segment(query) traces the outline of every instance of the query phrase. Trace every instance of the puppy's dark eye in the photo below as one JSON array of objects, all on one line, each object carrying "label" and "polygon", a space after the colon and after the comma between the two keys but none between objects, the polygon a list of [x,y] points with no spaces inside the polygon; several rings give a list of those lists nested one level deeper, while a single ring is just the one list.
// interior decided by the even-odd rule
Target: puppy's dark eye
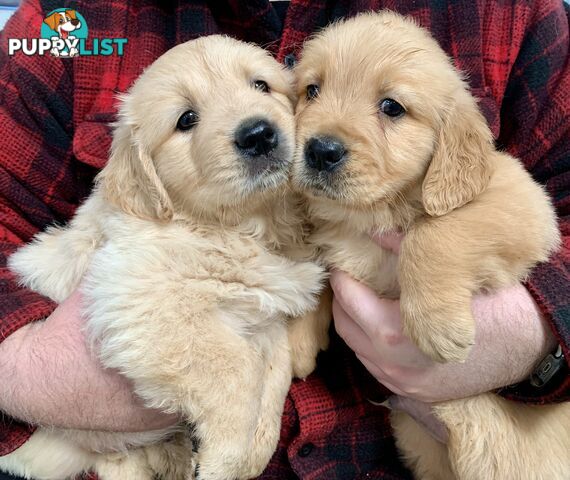
[{"label": "puppy's dark eye", "polygon": [[199,118],[197,112],[190,110],[183,113],[179,118],[176,127],[178,130],[185,131],[192,129],[198,122]]},{"label": "puppy's dark eye", "polygon": [[254,88],[257,90],[259,90],[265,93],[269,93],[270,89],[268,85],[265,81],[259,80],[255,80],[253,83]]},{"label": "puppy's dark eye", "polygon": [[400,116],[406,112],[403,106],[394,100],[389,98],[381,100],[379,107],[381,112],[391,117],[396,117]]},{"label": "puppy's dark eye", "polygon": [[317,97],[319,93],[319,86],[315,84],[312,84],[307,86],[306,92],[306,96],[307,100],[311,100]]}]

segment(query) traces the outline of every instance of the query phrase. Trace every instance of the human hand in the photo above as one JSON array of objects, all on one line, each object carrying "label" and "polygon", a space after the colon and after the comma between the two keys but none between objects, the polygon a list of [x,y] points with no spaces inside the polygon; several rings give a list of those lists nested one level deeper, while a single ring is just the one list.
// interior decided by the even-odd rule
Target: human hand
[{"label": "human hand", "polygon": [[[433,362],[403,335],[398,300],[379,299],[372,290],[350,278],[345,272],[332,272],[331,285],[334,291],[333,312],[335,326],[339,334],[375,378],[396,394],[421,402],[434,402],[466,397],[515,383],[527,378],[539,361],[555,348],[556,340],[529,293],[522,285],[504,289],[492,294],[475,296],[472,306],[477,331],[475,343],[466,362],[441,364]],[[398,253],[401,236],[391,235],[374,238],[380,246]]]},{"label": "human hand", "polygon": [[178,423],[178,417],[143,407],[142,402],[133,393],[133,387],[127,379],[116,372],[104,369],[90,351],[83,331],[84,323],[80,314],[81,295],[76,291],[65,301],[43,322],[32,323],[20,329],[0,344],[0,410],[15,418],[34,424],[49,425],[64,428],[130,432],[147,431],[161,429]]}]

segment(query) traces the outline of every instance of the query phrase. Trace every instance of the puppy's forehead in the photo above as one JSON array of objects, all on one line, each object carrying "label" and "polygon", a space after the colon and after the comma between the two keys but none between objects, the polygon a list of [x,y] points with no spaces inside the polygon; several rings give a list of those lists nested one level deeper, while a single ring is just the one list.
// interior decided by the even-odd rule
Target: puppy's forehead
[{"label": "puppy's forehead", "polygon": [[434,75],[433,66],[439,63],[447,63],[446,57],[437,44],[424,29],[420,28],[411,20],[389,11],[379,14],[363,14],[348,20],[335,24],[306,43],[297,72],[301,80],[319,82],[337,81],[368,82],[375,76],[387,81],[392,77],[395,82],[406,78],[406,73]]},{"label": "puppy's forehead", "polygon": [[164,85],[172,85],[174,81],[180,86],[185,85],[189,88],[201,91],[225,86],[230,89],[232,84],[243,84],[245,80],[253,80],[258,79],[273,83],[276,89],[285,89],[289,88],[290,81],[283,69],[268,53],[259,47],[224,36],[218,35],[212,35],[184,43],[170,50],[156,61],[146,72],[151,81],[159,77],[170,80]]}]

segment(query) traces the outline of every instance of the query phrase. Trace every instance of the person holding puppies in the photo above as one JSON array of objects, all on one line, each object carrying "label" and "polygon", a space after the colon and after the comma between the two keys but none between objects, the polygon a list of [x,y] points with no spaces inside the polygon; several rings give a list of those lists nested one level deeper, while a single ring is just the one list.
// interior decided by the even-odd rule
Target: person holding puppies
[{"label": "person holding puppies", "polygon": [[[428,28],[465,73],[498,144],[522,160],[534,177],[546,186],[557,208],[563,235],[563,248],[548,262],[535,269],[526,285],[475,299],[474,312],[480,344],[465,363],[441,365],[428,362],[402,334],[397,301],[382,300],[341,272],[333,273],[335,327],[379,383],[367,373],[351,351],[334,334],[328,351],[320,356],[316,372],[304,381],[295,382],[286,401],[280,445],[262,478],[412,478],[398,459],[385,409],[368,400],[383,401],[389,393],[380,383],[407,399],[425,402],[458,398],[499,388],[512,399],[532,403],[552,403],[570,398],[570,379],[563,368],[540,388],[526,381],[540,361],[560,346],[567,360],[570,330],[568,315],[568,183],[565,160],[570,152],[568,121],[570,71],[568,65],[568,10],[560,1],[549,0],[525,5],[492,1],[434,2],[412,6],[407,2],[359,2],[357,6],[335,1],[312,6],[292,0],[282,20],[279,9],[262,0],[254,4],[199,2],[180,4],[176,11],[148,3],[79,2],[73,6],[88,20],[93,35],[130,38],[124,57],[84,57],[68,62],[53,58],[2,55],[0,117],[3,134],[0,147],[2,260],[49,223],[66,221],[90,190],[92,178],[106,162],[109,138],[107,124],[115,118],[115,91],[125,91],[146,66],[173,45],[198,36],[220,32],[267,46],[281,61],[299,53],[303,39],[332,20],[370,9],[390,8],[413,17]],[[123,378],[94,364],[82,336],[77,295],[57,306],[18,285],[2,263],[3,288],[0,315],[0,410],[4,412],[0,433],[0,455],[8,454],[25,443],[35,424],[49,424],[61,427],[141,431],[157,429],[175,423],[177,419],[142,408]],[[5,50],[7,37],[23,37],[38,27],[53,5],[33,0],[26,1],[5,29],[0,47]],[[372,339],[379,354],[365,358],[363,347]],[[402,407],[421,413],[422,403],[398,400]],[[377,239],[383,248],[398,249],[394,239]]]}]

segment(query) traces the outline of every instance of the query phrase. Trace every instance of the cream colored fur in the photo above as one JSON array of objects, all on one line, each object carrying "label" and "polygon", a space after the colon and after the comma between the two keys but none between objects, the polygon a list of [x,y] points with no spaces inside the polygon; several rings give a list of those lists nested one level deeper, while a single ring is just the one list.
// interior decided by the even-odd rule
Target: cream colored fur
[{"label": "cream colored fur", "polygon": [[[42,427],[20,449],[0,459],[0,468],[27,478],[64,479],[91,468],[104,480],[151,480],[156,475],[167,480],[194,478],[194,464],[199,464],[197,478],[208,480],[248,479],[258,476],[267,464],[278,442],[282,409],[293,371],[304,376],[313,369],[318,344],[303,345],[303,322],[295,318],[288,333],[287,320],[314,310],[324,277],[323,269],[309,260],[315,255],[304,243],[305,223],[298,199],[287,186],[294,145],[293,105],[290,74],[260,48],[216,35],[178,45],[149,67],[122,101],[109,163],[100,173],[95,190],[66,228],[51,228],[12,256],[9,263],[25,285],[61,303],[78,285],[82,290],[89,337],[104,367],[117,369],[134,382],[135,390],[147,406],[181,414],[192,426],[198,452],[193,455],[185,425],[163,431],[134,434],[60,430]],[[279,129],[278,166],[252,173],[234,147],[234,131],[244,119],[264,117]],[[190,132],[175,129],[181,113],[191,109],[199,113],[199,122]],[[322,308],[306,317],[308,326],[326,325]],[[271,91],[265,94],[253,87],[255,80],[266,81]]]},{"label": "cream colored fur", "polygon": [[[476,336],[470,305],[473,294],[486,289],[495,289],[522,281],[534,265],[547,259],[560,243],[555,213],[547,195],[515,158],[495,150],[490,131],[466,85],[443,51],[425,30],[397,14],[386,12],[363,15],[331,26],[306,43],[301,60],[296,69],[298,101],[296,112],[298,149],[292,177],[298,189],[305,193],[316,230],[312,237],[326,266],[344,271],[374,289],[381,296],[400,299],[404,330],[423,351],[439,362],[464,361]],[[492,393],[435,405],[434,410],[450,431],[447,447],[437,442],[406,414],[393,413],[392,422],[400,451],[419,480],[562,480],[570,478],[570,404],[530,406],[510,402]],[[324,135],[336,137],[346,148],[346,161],[331,174],[310,170],[304,158],[305,143],[311,138]],[[406,234],[399,257],[378,248],[370,239],[371,232],[401,230]],[[380,111],[378,106],[383,99],[392,98],[405,107],[405,115],[393,119]],[[306,98],[308,85],[319,85],[319,95],[313,99]],[[313,337],[319,341],[322,330]]]}]

